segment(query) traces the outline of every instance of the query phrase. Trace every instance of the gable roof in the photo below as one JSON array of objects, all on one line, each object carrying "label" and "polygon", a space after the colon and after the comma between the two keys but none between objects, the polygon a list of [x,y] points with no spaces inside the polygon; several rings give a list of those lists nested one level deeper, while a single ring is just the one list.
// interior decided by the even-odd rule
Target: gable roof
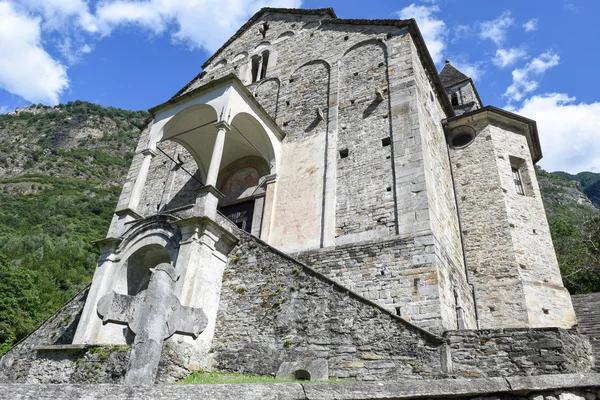
[{"label": "gable roof", "polygon": [[212,56],[203,63],[201,67],[204,69],[224,50],[235,40],[239,37],[265,13],[297,14],[304,15],[324,15],[337,20],[337,16],[332,8],[308,9],[271,8],[267,7],[263,7],[257,12],[243,25],[237,30],[235,34],[228,39]]},{"label": "gable roof", "polygon": [[445,88],[452,86],[465,80],[469,79],[469,77],[451,65],[449,60],[446,60],[446,63],[439,75],[440,80]]},{"label": "gable roof", "polygon": [[441,121],[445,129],[449,126],[448,125],[458,121],[473,121],[478,119],[487,118],[493,120],[506,121],[518,124],[522,127],[527,140],[533,162],[536,163],[543,158],[542,151],[537,128],[537,125],[535,121],[520,115],[492,106],[487,106]]},{"label": "gable roof", "polygon": [[[446,93],[445,87],[440,80],[436,66],[432,59],[415,19],[400,20],[400,19],[375,20],[365,19],[339,19],[332,8],[306,9],[270,8],[266,7],[260,10],[255,14],[206,61],[202,66],[203,70],[216,58],[234,41],[244,33],[248,29],[265,13],[297,14],[304,15],[323,15],[322,24],[371,25],[402,27],[407,27],[410,34],[413,39],[420,58],[425,68],[429,73],[431,77],[432,83],[436,90],[438,98],[447,116],[450,117],[455,115],[454,110]],[[183,88],[176,93],[171,99],[174,99],[183,93],[198,79],[202,77],[206,72],[202,71]]]}]

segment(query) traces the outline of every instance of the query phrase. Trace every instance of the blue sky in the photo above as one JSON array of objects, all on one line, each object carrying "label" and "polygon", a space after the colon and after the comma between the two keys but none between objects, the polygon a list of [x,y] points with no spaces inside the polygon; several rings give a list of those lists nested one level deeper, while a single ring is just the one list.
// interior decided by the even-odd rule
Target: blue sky
[{"label": "blue sky", "polygon": [[474,78],[484,104],[502,107],[537,120],[544,154],[541,164],[545,169],[575,172],[586,170],[600,172],[600,103],[596,73],[599,57],[600,24],[596,20],[600,12],[600,2],[593,0],[521,0],[503,1],[457,0],[324,1],[320,0],[107,0],[98,1],[73,0],[0,0],[0,113],[33,103],[55,104],[79,99],[128,109],[147,109],[168,99],[200,71],[200,65],[261,6],[314,8],[333,7],[340,18],[363,18],[372,19],[416,18],[439,70],[447,57],[457,67]]}]

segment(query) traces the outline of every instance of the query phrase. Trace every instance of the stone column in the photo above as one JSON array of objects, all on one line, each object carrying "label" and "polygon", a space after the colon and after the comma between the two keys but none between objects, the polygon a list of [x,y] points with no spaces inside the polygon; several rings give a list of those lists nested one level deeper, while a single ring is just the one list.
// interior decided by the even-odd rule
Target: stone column
[{"label": "stone column", "polygon": [[220,121],[215,124],[215,126],[218,130],[214,146],[205,184],[207,186],[211,186],[215,187],[217,182],[218,175],[222,158],[224,147],[226,133],[231,129],[230,125],[224,121]]},{"label": "stone column", "polygon": [[194,217],[185,220],[181,220],[176,223],[181,229],[181,240],[176,265],[176,272],[180,277],[175,288],[175,292],[182,305],[202,309],[208,319],[207,327],[201,335],[195,340],[189,337],[177,336],[173,340],[191,347],[193,356],[189,362],[199,368],[207,368],[209,351],[214,333],[217,313],[219,304],[223,273],[227,262],[227,255],[236,244],[237,238],[206,217]]},{"label": "stone column", "polygon": [[260,238],[269,244],[269,240],[272,223],[272,218],[274,213],[275,205],[276,192],[275,188],[276,186],[277,174],[271,174],[264,177],[265,194],[263,210],[260,233]]},{"label": "stone column", "polygon": [[323,205],[323,219],[321,243],[321,247],[328,247],[335,246],[336,223],[337,183],[338,125],[339,105],[338,100],[340,97],[340,70],[341,60],[334,64],[333,63],[330,72],[330,92],[329,109],[328,113],[329,117],[327,131],[327,139],[325,173],[325,183]]},{"label": "stone column", "polygon": [[127,223],[137,219],[143,218],[137,213],[137,208],[139,204],[147,178],[152,160],[153,157],[157,155],[155,151],[148,148],[142,151],[144,158],[141,165],[126,207],[118,209],[115,212],[116,216],[111,225],[109,235],[112,237],[120,237],[125,232]]},{"label": "stone column", "polygon": [[73,344],[95,343],[102,343],[101,338],[96,337],[102,322],[96,313],[96,305],[98,301],[112,286],[116,266],[119,260],[115,253],[121,239],[108,238],[94,242],[100,247],[101,253],[87,297],[75,335],[74,334]]},{"label": "stone column", "polygon": [[224,197],[216,188],[217,180],[222,158],[224,147],[226,133],[232,128],[224,121],[220,121],[214,125],[218,130],[214,145],[209,167],[206,180],[205,185],[196,191],[197,195],[194,211],[194,215],[199,217],[206,216],[213,220],[215,219],[219,199]]},{"label": "stone column", "polygon": [[147,178],[152,159],[152,158],[158,154],[153,150],[148,149],[141,151],[144,156],[138,175],[131,193],[128,208],[134,211],[136,211],[140,201]]}]

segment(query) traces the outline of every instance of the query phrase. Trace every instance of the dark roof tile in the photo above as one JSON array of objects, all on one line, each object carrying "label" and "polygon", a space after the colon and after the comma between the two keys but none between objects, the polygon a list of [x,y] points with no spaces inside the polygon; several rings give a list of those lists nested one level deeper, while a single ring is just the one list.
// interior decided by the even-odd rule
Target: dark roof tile
[{"label": "dark roof tile", "polygon": [[451,65],[449,61],[447,60],[445,65],[439,75],[441,81],[444,87],[446,88],[453,85],[468,79],[470,78],[464,74]]}]

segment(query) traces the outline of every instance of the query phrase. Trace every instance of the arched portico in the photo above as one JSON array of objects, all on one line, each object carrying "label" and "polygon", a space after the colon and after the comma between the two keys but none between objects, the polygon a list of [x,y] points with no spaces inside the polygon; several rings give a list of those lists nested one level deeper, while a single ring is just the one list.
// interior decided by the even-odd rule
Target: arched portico
[{"label": "arched portico", "polygon": [[[193,91],[184,99],[163,104],[151,110],[155,117],[149,136],[146,152],[150,157],[158,151],[157,145],[162,142],[171,140],[180,144],[191,154],[197,164],[204,187],[199,190],[195,214],[213,218],[221,195],[217,189],[217,181],[220,171],[237,160],[250,157],[261,158],[268,167],[268,175],[273,175],[277,173],[279,162],[280,143],[284,136],[276,124],[235,76],[229,76]],[[134,190],[141,191],[143,187],[140,182],[146,179],[149,162],[142,165]],[[136,204],[132,204],[131,208],[134,212]],[[137,197],[134,192],[132,198]]]}]

